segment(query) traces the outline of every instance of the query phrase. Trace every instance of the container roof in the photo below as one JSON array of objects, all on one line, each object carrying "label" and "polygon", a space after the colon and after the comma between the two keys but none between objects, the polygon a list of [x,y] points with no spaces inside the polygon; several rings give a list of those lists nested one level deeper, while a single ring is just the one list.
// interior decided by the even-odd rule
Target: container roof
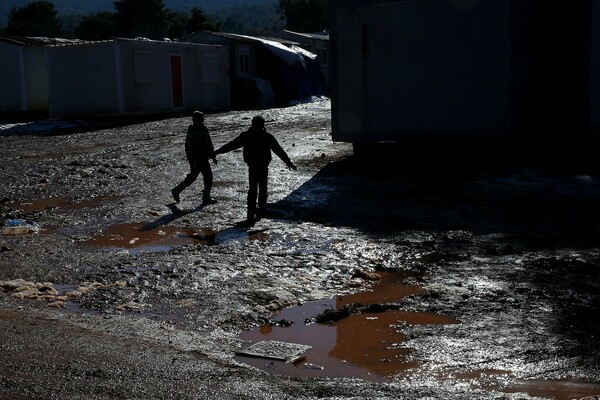
[{"label": "container roof", "polygon": [[18,46],[42,46],[72,44],[76,44],[86,42],[78,39],[54,38],[44,37],[20,36],[0,35],[0,41]]},{"label": "container roof", "polygon": [[[200,31],[203,33],[225,38],[235,41],[245,43],[255,43],[263,45],[267,49],[290,65],[299,62],[303,65],[305,65],[304,57],[315,59],[317,55],[299,47],[297,42],[292,41],[280,38],[268,37],[260,37],[229,33],[220,32]],[[194,34],[182,38],[182,40],[188,40],[192,38]]]}]

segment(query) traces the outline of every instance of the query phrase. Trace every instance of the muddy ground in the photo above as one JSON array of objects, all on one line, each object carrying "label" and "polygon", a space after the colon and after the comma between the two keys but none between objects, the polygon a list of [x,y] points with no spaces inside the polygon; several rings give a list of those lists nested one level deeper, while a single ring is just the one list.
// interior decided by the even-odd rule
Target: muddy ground
[{"label": "muddy ground", "polygon": [[[352,156],[351,145],[331,142],[330,102],[326,100],[263,112],[268,127],[299,168],[291,172],[275,157],[270,170],[269,215],[249,230],[238,224],[245,218],[246,170],[239,151],[222,155],[214,168],[216,205],[201,205],[201,180],[182,194],[182,203],[174,205],[169,191],[188,172],[182,146],[189,116],[142,120],[44,121],[1,125],[0,203],[2,224],[18,218],[40,228],[36,233],[0,236],[0,399],[128,398],[219,399],[344,398],[461,399],[600,398],[600,178],[593,163],[530,162],[516,157],[517,151],[475,150],[402,146],[390,154],[366,161]],[[410,291],[400,298],[375,300],[375,307],[353,306],[342,319],[365,316],[368,321],[386,321],[382,310],[400,313],[378,327],[394,336],[379,364],[401,360],[403,367],[354,377],[298,361],[296,370],[314,369],[313,377],[283,376],[284,366],[267,360],[261,369],[234,355],[249,345],[244,333],[282,323],[280,311],[376,289],[380,274],[403,272],[397,288]],[[206,117],[215,145],[221,145],[246,128],[255,112],[240,111],[210,114]],[[320,340],[308,333],[297,335],[295,343]],[[349,336],[362,337],[371,333],[366,325]],[[271,329],[299,329],[298,322],[287,328],[276,326]]]}]

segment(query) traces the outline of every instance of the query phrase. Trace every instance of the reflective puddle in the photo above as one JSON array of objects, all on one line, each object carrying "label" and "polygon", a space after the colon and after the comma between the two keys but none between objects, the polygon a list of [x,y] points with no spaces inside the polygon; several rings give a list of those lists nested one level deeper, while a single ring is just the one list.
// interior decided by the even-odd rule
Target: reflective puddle
[{"label": "reflective puddle", "polygon": [[[369,291],[347,296],[340,296],[327,300],[312,302],[282,310],[273,317],[274,324],[263,325],[252,331],[241,333],[240,338],[246,342],[244,348],[266,340],[312,346],[296,360],[288,363],[266,357],[235,356],[236,360],[276,375],[300,377],[351,377],[380,382],[389,381],[398,375],[421,366],[409,358],[411,350],[407,345],[402,331],[405,326],[428,324],[455,324],[460,322],[450,317],[432,313],[403,311],[386,307],[406,296],[421,294],[425,289],[402,284],[404,280],[414,275],[407,273],[379,273],[381,280]],[[506,384],[487,385],[486,389],[509,393],[526,393],[533,396],[557,400],[586,399],[600,399],[600,384],[574,380],[542,380],[508,379]],[[437,377],[441,380],[467,381],[474,385],[485,376],[511,377],[512,372],[501,370],[482,370]],[[377,310],[379,312],[347,312],[357,308],[361,311]]]},{"label": "reflective puddle", "polygon": [[[265,340],[272,340],[313,346],[294,363],[242,356],[236,356],[237,360],[271,373],[287,376],[314,377],[353,377],[376,381],[384,381],[401,372],[418,366],[407,359],[410,349],[405,346],[405,337],[401,330],[403,326],[423,324],[454,324],[459,322],[452,318],[438,314],[410,312],[393,309],[385,309],[384,305],[398,301],[406,296],[421,293],[423,289],[413,286],[407,286],[401,283],[411,275],[407,273],[381,273],[382,278],[373,291],[308,303],[283,310],[274,316],[274,320],[280,323],[264,325],[255,330],[241,334],[241,339],[253,343]],[[350,305],[360,304],[363,312],[351,312],[344,316]],[[379,312],[367,312],[376,307],[367,307],[371,305],[381,305],[383,309]],[[329,319],[334,322],[306,323],[316,318],[320,320]]]},{"label": "reflective puddle", "polygon": [[266,229],[249,231],[245,228],[233,227],[218,231],[206,227],[192,228],[184,228],[168,226],[156,226],[150,223],[135,223],[131,224],[118,224],[106,228],[101,235],[96,236],[84,242],[84,246],[94,250],[113,251],[126,251],[133,255],[142,252],[161,252],[171,250],[172,248],[195,244],[210,245],[225,243],[229,241],[244,240],[254,241],[252,240],[264,241],[269,238],[269,234],[265,233]]},{"label": "reflective puddle", "polygon": [[144,251],[167,251],[174,247],[192,244],[209,244],[214,242],[215,232],[208,228],[199,228],[195,229],[164,226],[150,230],[145,230],[146,223],[137,223],[135,224],[119,224],[108,227],[102,234],[91,239],[85,242],[85,245],[91,248],[109,251],[121,250],[134,254]]}]

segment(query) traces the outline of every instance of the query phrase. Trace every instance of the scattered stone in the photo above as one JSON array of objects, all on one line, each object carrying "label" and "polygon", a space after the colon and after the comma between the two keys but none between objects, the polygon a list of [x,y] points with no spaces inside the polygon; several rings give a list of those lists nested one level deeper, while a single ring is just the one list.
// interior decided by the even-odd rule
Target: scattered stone
[{"label": "scattered stone", "polygon": [[332,296],[330,292],[322,290],[315,290],[306,295],[306,299],[309,301],[314,301],[331,298]]},{"label": "scattered stone", "polygon": [[1,291],[10,293],[11,298],[21,300],[25,299],[32,300],[46,301],[52,303],[58,301],[64,301],[64,299],[58,299],[58,291],[51,282],[34,282],[26,281],[23,279],[14,279],[16,280],[4,281],[0,281],[0,289]]},{"label": "scattered stone", "polygon": [[82,283],[82,286],[91,288],[92,289],[96,289],[100,288],[104,286],[102,283],[96,282],[87,282],[87,281]]},{"label": "scattered stone", "polygon": [[364,286],[365,283],[363,279],[361,278],[353,278],[355,279],[351,279],[346,282],[346,286],[353,288],[361,287]]},{"label": "scattered stone", "polygon": [[[354,315],[365,314],[373,314],[385,312],[391,310],[395,310],[399,309],[399,305],[389,304],[367,304],[356,303],[352,304],[349,304],[339,309],[327,309],[317,315],[306,320],[306,323],[310,323],[314,322],[319,323],[332,324],[340,320]],[[374,319],[378,317],[370,317]]]},{"label": "scattered stone", "polygon": [[272,326],[283,327],[289,327],[295,322],[284,319],[277,321],[273,321],[268,324]]},{"label": "scattered stone", "polygon": [[28,282],[22,279],[14,279],[16,280],[4,281],[0,281],[0,288],[4,291],[12,291],[22,286],[24,286],[28,284],[34,285],[34,283],[32,282]]},{"label": "scattered stone", "polygon": [[[66,301],[71,300],[75,300],[91,292],[104,287],[112,287],[121,288],[128,285],[126,281],[116,281],[108,286],[98,282],[85,282],[73,290],[61,295],[51,282],[33,282],[22,279],[15,279],[7,281],[0,281],[0,291],[9,293],[11,298],[21,300],[27,299],[30,300],[47,301],[48,305],[54,308],[58,308],[65,307]],[[118,310],[138,310],[148,305],[134,302],[128,302],[117,307]]]},{"label": "scattered stone", "polygon": [[114,308],[118,311],[127,311],[125,310],[134,311],[138,311],[143,309],[149,306],[148,304],[140,303],[133,301],[129,301],[129,302],[118,305]]},{"label": "scattered stone", "polygon": [[11,297],[15,299],[27,299],[32,297],[36,295],[36,291],[32,290],[20,290],[22,291],[17,291],[11,294]]},{"label": "scattered stone", "polygon": [[190,308],[196,305],[196,301],[193,299],[186,299],[182,300],[181,299],[178,303],[177,301],[177,305],[182,308]]},{"label": "scattered stone", "polygon": [[270,297],[275,299],[269,303],[266,307],[269,309],[276,310],[292,305],[296,303],[296,296],[284,289],[279,289],[269,293]]},{"label": "scattered stone", "polygon": [[284,308],[281,302],[277,300],[275,300],[265,306],[263,307],[267,310],[271,312],[274,312]]},{"label": "scattered stone", "polygon": [[376,273],[359,269],[354,272],[353,278],[360,278],[367,281],[377,281],[381,280],[381,275]]}]

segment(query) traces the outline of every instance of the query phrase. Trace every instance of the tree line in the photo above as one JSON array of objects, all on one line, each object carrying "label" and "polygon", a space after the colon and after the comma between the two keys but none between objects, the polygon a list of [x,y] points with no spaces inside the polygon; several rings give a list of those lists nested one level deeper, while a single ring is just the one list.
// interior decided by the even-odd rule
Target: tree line
[{"label": "tree line", "polygon": [[0,33],[8,35],[21,36],[70,37],[86,40],[103,40],[115,37],[126,37],[131,38],[142,37],[152,39],[177,38],[199,30],[220,31],[248,34],[266,34],[285,29],[300,32],[320,32],[328,29],[328,0],[280,0],[272,10],[253,6],[252,12],[246,12],[240,7],[221,19],[207,15],[200,7],[193,7],[188,13],[167,9],[163,0],[114,0],[115,12],[102,12],[89,15],[66,18],[61,18],[51,1],[41,0],[31,2],[21,7],[13,7],[9,14],[6,27],[0,29]]}]

